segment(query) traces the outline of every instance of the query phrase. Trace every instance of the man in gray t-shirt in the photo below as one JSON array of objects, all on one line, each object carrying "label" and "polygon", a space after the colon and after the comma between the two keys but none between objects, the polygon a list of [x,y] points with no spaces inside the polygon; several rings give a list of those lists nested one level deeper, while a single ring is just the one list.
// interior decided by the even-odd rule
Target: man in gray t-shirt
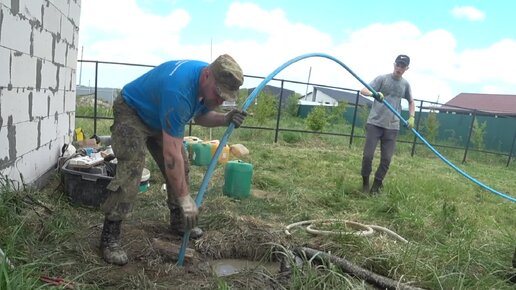
[{"label": "man in gray t-shirt", "polygon": [[[382,186],[383,179],[387,173],[394,151],[400,123],[399,118],[387,108],[383,103],[384,99],[388,101],[396,111],[401,112],[401,102],[402,98],[406,99],[409,103],[409,115],[408,124],[410,128],[414,126],[415,107],[411,91],[410,85],[407,80],[402,77],[409,67],[410,59],[407,55],[399,55],[396,59],[394,65],[394,69],[392,73],[378,76],[369,85],[378,93],[374,95],[366,88],[361,89],[361,94],[365,96],[374,96],[375,100],[368,117],[366,127],[366,140],[364,148],[361,173],[363,180],[362,192],[378,193]],[[380,141],[381,157],[379,166],[375,174],[375,178],[371,188],[369,191],[369,176],[372,170],[372,163],[375,151],[378,141]]]}]

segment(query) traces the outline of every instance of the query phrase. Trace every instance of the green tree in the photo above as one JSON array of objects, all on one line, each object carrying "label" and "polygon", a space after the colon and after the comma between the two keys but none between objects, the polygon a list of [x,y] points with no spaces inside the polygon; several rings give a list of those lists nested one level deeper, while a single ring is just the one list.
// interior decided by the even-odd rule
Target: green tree
[{"label": "green tree", "polygon": [[427,118],[425,124],[424,130],[426,139],[431,143],[435,143],[438,134],[440,125],[438,120],[437,117],[437,113],[433,111],[429,113]]},{"label": "green tree", "polygon": [[326,108],[323,106],[315,106],[312,110],[308,115],[306,119],[306,123],[308,128],[314,131],[322,131],[322,129],[326,126],[328,121],[327,120]]},{"label": "green tree", "polygon": [[363,128],[365,129],[369,112],[369,107],[365,105],[363,105],[359,107],[358,110],[357,115],[358,113],[358,118],[359,122],[361,122]]},{"label": "green tree", "polygon": [[476,148],[481,150],[485,148],[484,140],[486,132],[487,123],[485,121],[480,123],[477,118],[474,119],[471,140],[471,141],[476,147]]},{"label": "green tree", "polygon": [[290,95],[288,99],[287,98],[286,112],[290,115],[294,117],[296,117],[298,113],[299,106],[298,102],[301,95],[297,93]]},{"label": "green tree", "polygon": [[331,124],[336,124],[340,122],[338,121],[344,120],[344,112],[345,112],[347,107],[347,103],[345,102],[340,102],[337,106],[333,108],[330,115],[328,117],[328,122]]},{"label": "green tree", "polygon": [[277,103],[278,101],[276,97],[272,95],[264,93],[260,93],[257,98],[256,103],[254,107],[254,116],[259,124],[264,124],[267,119],[272,117],[276,115],[277,109]]},{"label": "green tree", "polygon": [[236,103],[237,108],[241,108],[242,107],[244,103],[247,99],[249,95],[247,87],[239,90],[239,94],[237,98]]}]

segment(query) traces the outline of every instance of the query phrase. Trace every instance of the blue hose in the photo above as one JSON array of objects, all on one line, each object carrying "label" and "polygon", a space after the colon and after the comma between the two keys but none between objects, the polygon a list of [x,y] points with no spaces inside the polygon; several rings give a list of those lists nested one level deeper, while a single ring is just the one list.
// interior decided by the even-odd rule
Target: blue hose
[{"label": "blue hose", "polygon": [[[367,83],[361,79],[346,65],[337,59],[329,55],[322,53],[309,53],[294,58],[280,66],[265,78],[253,91],[246,100],[242,107],[241,111],[246,111],[260,92],[271,79],[288,66],[301,60],[312,57],[320,57],[332,60],[339,64],[344,68],[371,92],[376,93],[376,91]],[[196,198],[196,204],[199,208],[202,203],[209,181],[217,164],[219,157],[231,134],[234,129],[234,125],[232,122],[226,130],[213,156],[205,174]],[[447,164],[464,176],[466,177],[478,185],[494,193],[511,201],[516,202],[515,198],[503,193],[497,191],[485,185],[458,168],[444,157],[413,128],[412,127],[412,132],[422,141],[440,158]],[[190,228],[183,234],[182,242],[177,265],[182,266],[184,262],[184,258],[190,235]],[[384,99],[384,103],[390,111],[391,111],[407,126],[407,121]]]}]

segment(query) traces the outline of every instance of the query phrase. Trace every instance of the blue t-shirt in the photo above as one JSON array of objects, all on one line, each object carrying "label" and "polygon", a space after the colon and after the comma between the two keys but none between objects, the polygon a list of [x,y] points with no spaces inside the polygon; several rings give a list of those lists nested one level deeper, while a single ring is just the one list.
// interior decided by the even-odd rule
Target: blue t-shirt
[{"label": "blue t-shirt", "polygon": [[159,131],[163,130],[174,137],[184,137],[184,126],[195,116],[206,113],[210,110],[200,102],[198,97],[199,87],[199,79],[202,71],[208,64],[204,62],[192,60],[179,60],[166,62],[154,68],[140,77],[124,86],[121,93],[126,103],[136,111],[144,123],[151,128]]}]

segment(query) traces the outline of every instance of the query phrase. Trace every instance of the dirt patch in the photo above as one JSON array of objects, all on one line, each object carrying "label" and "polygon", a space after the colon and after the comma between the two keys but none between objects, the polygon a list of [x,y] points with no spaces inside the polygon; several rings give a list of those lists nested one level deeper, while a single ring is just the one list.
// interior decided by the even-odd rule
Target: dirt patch
[{"label": "dirt patch", "polygon": [[[158,240],[180,248],[182,236],[171,235],[168,231],[168,225],[163,223],[147,222],[125,222],[122,227],[122,244],[129,257],[129,263],[121,267],[108,265],[100,258],[99,241],[101,225],[90,227],[81,240],[87,242],[89,249],[83,251],[92,253],[88,260],[103,267],[103,270],[84,274],[84,281],[111,289],[126,289],[135,287],[142,288],[161,286],[167,289],[216,289],[220,279],[216,277],[209,262],[215,259],[247,259],[253,261],[277,261],[278,257],[274,253],[278,246],[285,243],[284,235],[274,227],[251,217],[239,217],[232,221],[233,226],[229,229],[208,230],[200,240],[189,240],[189,246],[194,252],[194,258],[184,263],[183,267],[176,265],[177,259],[158,250],[154,241]],[[277,271],[264,274],[263,268],[247,269],[244,272],[225,277],[224,282],[236,289],[270,289],[281,288],[274,277],[279,274],[279,266]]]},{"label": "dirt patch", "polygon": [[252,195],[253,196],[257,198],[262,198],[274,197],[274,193],[269,192],[257,189],[253,189],[251,193]]}]

